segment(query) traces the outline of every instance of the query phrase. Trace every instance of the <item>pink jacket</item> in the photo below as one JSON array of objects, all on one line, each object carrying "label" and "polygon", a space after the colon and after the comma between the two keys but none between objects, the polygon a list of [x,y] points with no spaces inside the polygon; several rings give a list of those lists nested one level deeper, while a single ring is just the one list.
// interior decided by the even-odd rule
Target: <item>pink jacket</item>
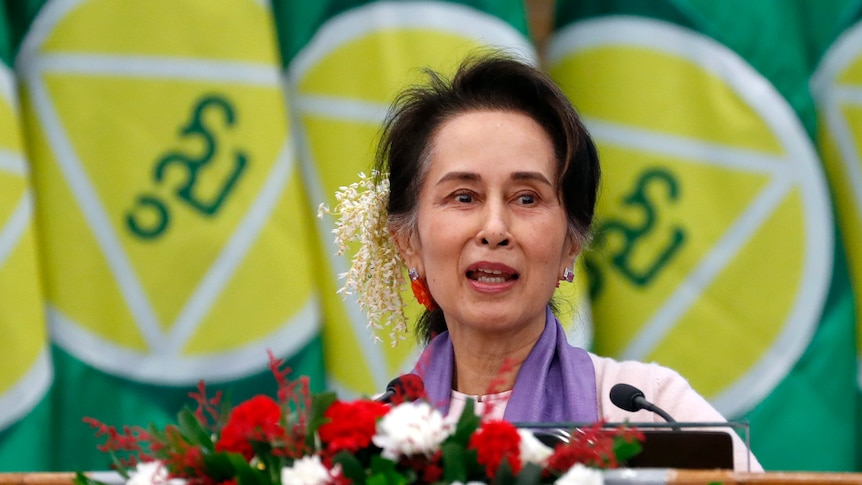
[{"label": "pink jacket", "polygon": [[[591,353],[590,356],[595,367],[599,417],[610,422],[665,422],[662,418],[655,414],[645,410],[634,413],[622,410],[610,402],[610,388],[617,383],[627,383],[641,389],[646,400],[658,406],[679,422],[724,422],[725,418],[689,385],[688,381],[675,371],[657,364],[632,361],[617,361],[611,358],[601,357]],[[731,434],[734,441],[734,467],[736,471],[763,471],[762,467],[754,456],[736,434]]]}]

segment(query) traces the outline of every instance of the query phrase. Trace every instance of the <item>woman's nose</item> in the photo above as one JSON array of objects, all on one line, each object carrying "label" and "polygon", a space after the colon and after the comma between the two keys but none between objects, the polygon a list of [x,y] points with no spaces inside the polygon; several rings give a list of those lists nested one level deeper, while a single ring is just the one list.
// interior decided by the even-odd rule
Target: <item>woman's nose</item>
[{"label": "woman's nose", "polygon": [[483,216],[482,227],[478,236],[482,245],[488,246],[492,248],[499,247],[504,247],[510,244],[511,235],[509,231],[509,226],[505,210],[500,207],[490,206]]}]

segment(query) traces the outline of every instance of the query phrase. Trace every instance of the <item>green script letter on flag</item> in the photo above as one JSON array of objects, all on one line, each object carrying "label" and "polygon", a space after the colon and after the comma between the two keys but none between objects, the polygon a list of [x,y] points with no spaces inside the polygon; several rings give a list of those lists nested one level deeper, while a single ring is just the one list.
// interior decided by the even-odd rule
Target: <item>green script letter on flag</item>
[{"label": "green script letter on flag", "polygon": [[27,471],[44,469],[48,464],[44,451],[50,440],[48,408],[50,403],[44,398],[52,380],[50,352],[47,340],[34,227],[33,193],[30,181],[30,167],[27,161],[20,126],[18,97],[13,73],[10,67],[10,45],[5,12],[0,8],[0,114],[0,336],[0,431],[0,471]]},{"label": "green script letter on flag", "polygon": [[[465,55],[481,47],[492,46],[504,47],[526,59],[534,59],[534,50],[526,35],[526,22],[521,1],[427,2],[386,2],[340,1],[302,2],[283,0],[275,3],[282,50],[288,64],[289,100],[296,119],[297,139],[313,211],[321,202],[333,208],[335,190],[358,180],[358,173],[370,171],[374,152],[374,143],[389,104],[399,90],[423,79],[420,69],[427,66],[450,74]],[[393,376],[409,370],[414,362],[412,337],[393,348],[386,343],[376,344],[371,338],[366,319],[353,300],[344,300],[335,291],[344,283],[338,278],[349,266],[348,256],[336,256],[331,233],[335,221],[325,215],[318,226],[321,273],[321,293],[325,314],[324,335],[327,359],[326,368],[331,386],[348,394],[381,392]],[[419,308],[416,304],[409,315],[412,319]],[[407,289],[405,300],[414,301]]]},{"label": "green script letter on flag", "polygon": [[750,419],[752,449],[766,469],[853,470],[856,445],[854,311],[841,237],[835,225],[828,186],[813,141],[815,119],[807,82],[812,68],[806,53],[803,13],[785,1],[571,1],[558,3],[557,28],[546,58],[552,76],[564,86],[598,142],[604,173],[595,238],[588,256],[596,351],[610,356],[658,362],[678,370],[728,418]]},{"label": "green script letter on flag", "polygon": [[229,390],[234,403],[254,393],[275,393],[275,383],[267,368],[269,350],[318,384],[323,381],[319,333],[319,306],[309,259],[307,207],[288,125],[274,25],[269,5],[259,1],[161,0],[136,1],[45,1],[28,25],[15,64],[23,83],[22,95],[38,208],[37,218],[57,376],[53,390],[58,409],[51,431],[56,441],[53,466],[59,469],[104,469],[109,459],[96,453],[93,434],[80,420],[89,415],[113,425],[164,423],[190,402],[186,394],[201,379]]}]

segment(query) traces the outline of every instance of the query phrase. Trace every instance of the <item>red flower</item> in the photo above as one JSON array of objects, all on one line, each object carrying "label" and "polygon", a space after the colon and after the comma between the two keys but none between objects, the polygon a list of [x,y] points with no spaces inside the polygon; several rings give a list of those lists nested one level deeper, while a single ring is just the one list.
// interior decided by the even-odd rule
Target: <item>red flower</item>
[{"label": "red flower", "polygon": [[443,475],[444,470],[440,465],[436,464],[430,464],[422,470],[421,475],[423,483],[435,483],[439,482]]},{"label": "red flower", "polygon": [[327,452],[333,455],[338,452],[344,450],[352,453],[369,446],[376,431],[377,420],[386,414],[390,408],[386,405],[375,401],[359,400],[352,402],[335,401],[323,414],[329,421],[318,428],[319,437],[325,446]]},{"label": "red flower", "polygon": [[239,452],[249,461],[254,454],[251,442],[271,442],[284,436],[284,430],[280,424],[281,414],[281,409],[277,402],[268,396],[258,395],[236,406],[232,411],[216,445],[216,451]]},{"label": "red flower", "polygon": [[481,427],[470,437],[468,448],[477,450],[477,460],[479,464],[485,466],[487,475],[493,479],[503,460],[507,460],[513,474],[519,473],[522,465],[520,458],[520,437],[517,430],[511,423],[504,421],[487,421],[482,423]]},{"label": "red flower", "polygon": [[414,470],[420,479],[419,483],[437,483],[441,480],[444,471],[442,465],[442,451],[438,450],[430,457],[426,457],[422,455],[416,455],[402,458],[400,464]]}]

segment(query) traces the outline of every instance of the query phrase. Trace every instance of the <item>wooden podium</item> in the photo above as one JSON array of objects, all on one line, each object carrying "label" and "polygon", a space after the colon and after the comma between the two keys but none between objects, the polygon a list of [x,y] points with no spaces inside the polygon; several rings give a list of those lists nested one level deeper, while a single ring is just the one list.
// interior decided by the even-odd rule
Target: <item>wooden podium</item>
[{"label": "wooden podium", "polygon": [[726,471],[678,470],[668,470],[668,484],[708,484],[712,483],[735,484],[769,484],[774,485],[789,484],[862,484],[862,473],[826,473],[804,472],[781,472],[745,473]]}]

